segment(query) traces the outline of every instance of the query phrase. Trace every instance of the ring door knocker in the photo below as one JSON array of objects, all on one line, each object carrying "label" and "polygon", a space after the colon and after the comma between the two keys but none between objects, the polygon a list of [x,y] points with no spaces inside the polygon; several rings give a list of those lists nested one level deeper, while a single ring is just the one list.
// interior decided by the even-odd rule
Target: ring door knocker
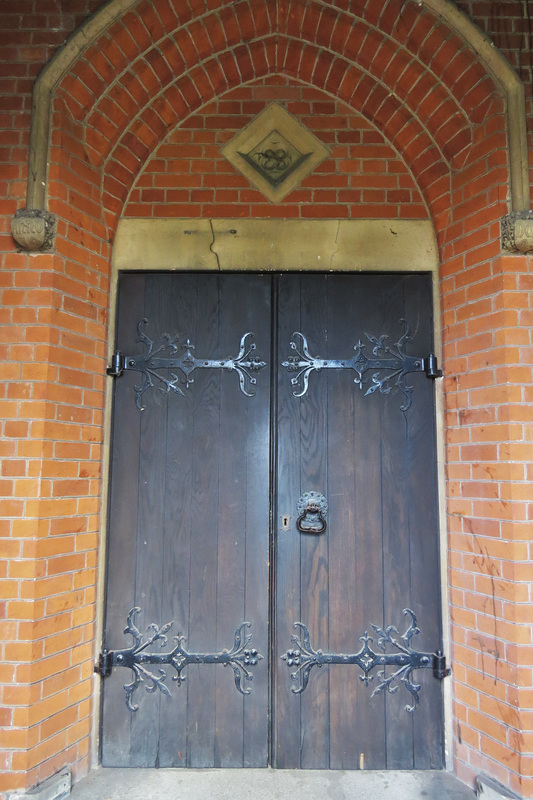
[{"label": "ring door knocker", "polygon": [[298,517],[296,523],[297,530],[301,533],[320,534],[324,533],[327,527],[326,518],[328,508],[326,498],[321,494],[314,491],[310,491],[303,494],[299,499],[297,508],[298,512]]}]

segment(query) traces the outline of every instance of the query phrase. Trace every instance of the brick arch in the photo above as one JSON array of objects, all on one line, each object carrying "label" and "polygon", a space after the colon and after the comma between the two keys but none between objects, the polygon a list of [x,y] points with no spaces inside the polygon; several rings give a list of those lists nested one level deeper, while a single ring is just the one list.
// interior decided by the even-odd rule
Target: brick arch
[{"label": "brick arch", "polygon": [[[330,219],[378,218],[429,220],[430,213],[410,170],[379,129],[341,100],[289,76],[269,74],[221,94],[172,130],[151,154],[132,185],[120,218],[207,218]],[[236,172],[223,155],[223,147],[273,101],[280,104],[323,143],[330,151],[324,162],[287,195],[281,204],[272,204],[242,175]]]},{"label": "brick arch", "polygon": [[[521,651],[523,625],[512,629],[509,618],[522,619],[524,596],[513,585],[515,576],[528,578],[523,531],[511,529],[528,518],[525,498],[526,461],[522,442],[516,429],[527,417],[519,402],[527,400],[522,384],[527,381],[517,344],[525,312],[524,291],[527,285],[525,258],[500,256],[500,217],[507,211],[507,187],[511,188],[512,210],[527,208],[529,193],[513,166],[523,159],[523,131],[517,109],[521,104],[519,86],[508,67],[494,64],[500,57],[471,26],[454,47],[458,29],[453,22],[453,4],[447,0],[419,0],[419,4],[406,3],[401,13],[416,15],[406,40],[413,51],[417,42],[425,61],[440,59],[443,72],[452,58],[460,59],[473,48],[481,52],[481,66],[462,83],[448,80],[446,97],[455,98],[473,125],[473,152],[463,168],[458,147],[451,179],[443,150],[435,149],[435,175],[426,179],[433,192],[431,211],[441,238],[440,294],[442,305],[442,331],[446,369],[448,496],[455,642],[458,652],[465,643],[469,646],[459,653],[454,671],[458,720],[463,728],[463,740],[456,745],[462,777],[470,779],[477,765],[505,780],[511,770],[518,775],[524,754],[519,740],[521,732],[530,733],[526,691],[517,712],[517,683],[527,682],[528,661]],[[48,191],[46,169],[51,139],[53,156],[49,175],[53,207],[59,218],[56,253],[25,258],[20,288],[34,276],[40,287],[27,293],[30,304],[40,304],[35,321],[53,320],[45,347],[42,343],[42,327],[32,330],[39,342],[36,361],[46,360],[46,386],[41,363],[36,363],[36,396],[47,398],[44,410],[27,405],[24,414],[39,413],[39,419],[21,423],[39,432],[43,443],[31,451],[36,457],[32,465],[46,478],[34,489],[38,501],[27,501],[28,525],[17,529],[22,537],[36,530],[34,516],[44,515],[46,524],[37,528],[46,553],[48,535],[70,533],[79,523],[80,537],[71,544],[75,550],[88,548],[86,564],[94,564],[97,506],[102,486],[94,476],[87,489],[72,481],[79,499],[65,498],[73,489],[64,482],[63,466],[74,467],[78,458],[99,460],[104,365],[105,315],[109,300],[110,246],[100,221],[102,160],[99,169],[90,163],[83,146],[83,124],[88,110],[93,113],[96,97],[105,99],[101,119],[92,126],[104,132],[110,118],[109,92],[142,51],[148,49],[158,34],[150,15],[137,22],[138,12],[148,8],[136,0],[110,0],[91,22],[94,27],[84,27],[44,70],[36,89],[28,186],[28,207],[44,208]],[[347,90],[349,80],[361,80],[362,97],[390,122],[395,121],[399,132],[416,121],[404,104],[389,110],[394,98],[379,94],[381,84],[353,60],[352,46],[342,39],[342,28],[336,24],[328,32],[326,23],[338,18],[326,11],[325,3],[316,24],[330,45],[321,47],[321,69],[333,53],[324,81],[337,92]],[[48,740],[17,752],[18,763],[33,765],[31,775],[44,777],[73,758],[85,759],[87,749],[87,718],[78,723],[62,705],[52,712],[48,697],[36,700],[32,720],[44,719]],[[302,6],[283,0],[271,0],[263,6],[263,37],[249,36],[239,26],[243,52],[265,53],[266,41],[273,58],[282,59],[285,71],[300,69],[306,46],[316,46],[316,41],[302,42],[300,52],[288,45],[300,37],[287,33],[291,12]],[[122,179],[126,187],[151,142],[148,121],[155,113],[169,127],[176,112],[173,103],[147,92],[139,128],[120,139],[130,121],[127,107],[115,134],[110,130],[105,140],[117,139],[131,162],[116,158],[112,163],[125,169]],[[393,31],[392,17],[399,7],[390,0],[380,15],[376,0],[330,0],[327,6],[345,12],[358,8],[366,23],[390,36]],[[54,623],[54,603],[80,605],[75,591],[56,597],[44,596],[52,582],[49,577],[41,584],[30,582],[28,592],[46,610],[48,631]],[[195,0],[153,0],[161,24],[164,13],[176,16],[175,6],[201,18],[209,9]],[[471,586],[484,578],[487,603],[498,603],[486,618],[473,613]],[[89,676],[92,666],[91,631],[86,627],[75,666]],[[21,673],[28,684],[22,697],[32,698],[45,663],[38,660],[29,668],[23,663]],[[74,73],[75,66],[87,62],[86,55],[94,42],[100,42],[117,25],[117,37],[104,54],[95,47],[86,74]],[[476,572],[477,546],[482,559],[500,566],[502,580],[497,582],[497,596],[489,578]],[[432,101],[429,90],[423,94],[426,77],[433,87],[432,73],[414,82],[412,104]],[[501,726],[502,738],[489,749],[496,715],[513,717],[511,728]],[[69,565],[56,583],[60,593],[66,585],[79,588],[78,574]],[[384,86],[395,86],[412,61],[393,64]],[[212,87],[216,67],[206,73],[200,57],[192,71],[198,88],[202,74]],[[419,141],[413,129],[411,163],[425,158],[428,150],[414,151]],[[334,86],[343,58],[351,63],[339,88]],[[71,756],[72,749],[58,756],[58,741],[72,741],[78,755]],[[14,733],[34,742],[37,726],[22,728]],[[74,96],[79,90],[82,102],[77,106],[64,90],[70,77]],[[492,75],[496,77],[501,96],[490,105]],[[81,697],[77,690],[68,690],[68,674],[59,674],[60,681],[71,697]],[[490,651],[497,625],[503,650]],[[70,409],[60,405],[73,389],[77,398]],[[54,657],[61,646],[50,639],[45,652]],[[161,64],[154,49],[149,69],[155,73]],[[226,65],[234,64],[242,81],[238,64],[233,55],[224,55]],[[138,104],[128,90],[123,97],[132,101],[132,114],[137,114]],[[93,603],[93,584],[84,596],[84,603]],[[116,202],[112,216],[120,210],[122,201],[110,191]],[[36,630],[34,604],[29,615],[32,630]],[[481,670],[484,684],[472,700],[471,687],[481,687]],[[137,40],[127,32],[140,25]],[[45,561],[32,563],[33,574]],[[504,114],[504,102],[512,110],[508,118]],[[285,15],[283,33],[275,34]],[[93,608],[85,605],[80,610],[84,615]],[[41,653],[43,643],[31,640]],[[505,540],[511,540],[511,550],[504,549]],[[79,472],[80,478],[98,473]],[[507,161],[507,145],[510,149],[510,170]],[[19,295],[16,283],[9,292]],[[121,41],[118,28],[126,30]],[[491,686],[498,677],[498,691]],[[429,114],[418,110],[419,119]],[[514,677],[511,672],[524,662]],[[475,708],[480,698],[486,705]],[[476,93],[482,85],[481,102]],[[121,184],[121,174],[112,177]],[[99,147],[92,153],[98,160]],[[84,624],[94,617],[85,615]],[[476,660],[478,669],[469,669]],[[248,24],[246,14],[240,24]],[[107,185],[111,189],[109,167]]]},{"label": "brick arch", "polygon": [[[364,6],[359,16],[316,0],[308,4],[294,0],[278,7],[263,0],[242,0],[230,6],[220,6],[196,18],[189,7],[179,17],[171,4],[143,3],[120,19],[80,58],[57,90],[74,118],[85,124],[85,143],[90,160],[96,165],[104,164],[103,204],[115,216],[142,163],[169,129],[222,91],[270,72],[288,74],[339,96],[381,127],[387,137],[410,163],[430,206],[442,196],[448,165],[462,166],[472,145],[472,122],[483,120],[494,98],[494,84],[462,40],[427,12],[389,0],[378,16],[375,5]],[[428,66],[415,53],[416,47],[427,52]],[[158,15],[159,4],[166,13]],[[458,98],[465,100],[463,109]]]},{"label": "brick arch", "polygon": [[[379,7],[370,0],[333,0],[327,4],[315,2],[309,5],[308,20],[321,8],[316,28],[323,37],[330,31],[329,47],[339,49],[343,36],[339,13],[347,15],[377,29],[413,54],[417,47],[433,71],[412,84],[412,102],[431,102],[430,90],[440,79],[472,123],[477,124],[489,111],[490,88],[494,79],[508,106],[504,124],[510,152],[510,168],[507,176],[511,211],[529,208],[529,188],[526,151],[524,89],[518,77],[486,37],[448,0],[388,0]],[[153,3],[136,0],[111,0],[84,25],[47,65],[37,81],[34,98],[27,191],[27,207],[40,209],[46,205],[52,104],[59,85],[69,94],[69,111],[74,119],[82,119],[84,107],[92,109],[104,86],[111,88],[118,74],[166,32],[190,23],[199,31],[202,20],[214,7],[219,15],[231,16],[233,4],[205,2],[178,3],[174,0],[163,0]],[[258,25],[263,32],[293,27],[302,11],[300,0],[281,0],[262,5],[254,0],[256,15],[251,27],[248,1],[241,0],[238,28],[244,39],[251,37]],[[441,137],[444,144],[450,145],[449,131],[442,130]],[[84,75],[73,73],[78,63],[85,63]],[[401,59],[389,68],[403,74]],[[100,130],[107,128],[109,134],[110,121],[102,117]],[[457,165],[466,159],[458,141],[454,143],[456,150],[463,153]],[[162,64],[153,51],[153,66]],[[108,42],[105,56],[98,48]],[[323,24],[334,19],[335,26]],[[77,104],[72,100],[75,95],[81,101]],[[103,107],[109,109],[109,96]],[[432,75],[436,78],[433,82],[426,79]],[[90,52],[90,62],[85,57]]]},{"label": "brick arch", "polygon": [[[136,15],[132,12],[112,27],[102,40],[91,47],[66,79],[63,89],[65,101],[74,116],[87,124],[89,151],[95,161],[106,156],[120,132],[125,107],[135,114],[131,99],[145,106],[150,96],[164,92],[166,85],[212,55],[219,56],[228,50],[246,44],[250,46],[273,34],[317,46],[323,50],[325,58],[335,55],[354,63],[383,85],[424,122],[431,136],[437,141],[447,162],[471,144],[469,112],[480,120],[493,90],[488,79],[483,81],[474,53],[468,51],[464,43],[426,14],[425,24],[421,24],[421,12],[401,13],[401,9],[390,9],[390,16],[397,11],[400,22],[385,32],[367,22],[363,17],[326,6],[319,0],[307,4],[296,0],[286,6],[293,12],[274,20],[268,16],[265,0],[241,0],[234,5],[216,9],[198,19],[182,21],[171,30],[162,28],[154,6],[141,6]],[[428,66],[417,56],[416,47],[426,46]],[[281,53],[270,66],[273,71],[283,71]],[[459,101],[463,98],[469,99],[464,110]]]},{"label": "brick arch", "polygon": [[[430,208],[449,190],[449,167],[437,145],[418,120],[381,84],[375,82],[364,72],[343,59],[325,56],[319,48],[282,38],[269,37],[261,42],[236,48],[217,59],[213,58],[201,64],[169,86],[158,98],[158,112],[149,105],[130,124],[107,158],[104,172],[102,198],[108,217],[108,224],[113,228],[135,178],[155,148],[171,128],[195,113],[207,102],[242,83],[273,73],[268,59],[276,56],[284,61],[282,73],[337,96],[381,128],[384,134],[409,164]],[[296,60],[295,54],[300,57],[306,68],[297,69],[290,64]]]}]

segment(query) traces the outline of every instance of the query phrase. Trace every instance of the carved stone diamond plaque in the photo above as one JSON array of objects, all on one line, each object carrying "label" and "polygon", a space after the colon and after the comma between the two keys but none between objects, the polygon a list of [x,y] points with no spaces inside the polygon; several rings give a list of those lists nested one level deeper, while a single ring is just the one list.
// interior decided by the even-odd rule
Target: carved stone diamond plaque
[{"label": "carved stone diamond plaque", "polygon": [[329,154],[329,150],[307,129],[303,126],[279,105],[272,103],[222,149],[223,156],[238,170],[260,191],[272,202],[278,203],[323,161]]}]

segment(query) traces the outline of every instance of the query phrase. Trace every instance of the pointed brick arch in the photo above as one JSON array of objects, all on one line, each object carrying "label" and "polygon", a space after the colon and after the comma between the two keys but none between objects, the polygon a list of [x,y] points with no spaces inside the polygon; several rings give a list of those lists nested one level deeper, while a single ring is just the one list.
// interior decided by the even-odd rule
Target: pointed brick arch
[{"label": "pointed brick arch", "polygon": [[119,215],[128,192],[138,173],[157,145],[170,129],[193,114],[209,101],[240,84],[244,74],[245,82],[278,72],[271,69],[268,61],[269,53],[280,56],[287,62],[297,55],[306,66],[297,70],[285,68],[282,73],[334,95],[334,87],[339,86],[337,96],[379,126],[396,150],[402,153],[406,162],[410,164],[430,207],[449,189],[449,166],[435,142],[416,118],[395,98],[390,96],[382,85],[375,83],[363,72],[344,60],[324,57],[323,52],[313,46],[290,45],[290,41],[270,37],[255,48],[244,46],[218,59],[214,58],[196,67],[168,87],[158,100],[160,114],[152,105],[148,107],[131,122],[105,161],[102,201],[106,210]]},{"label": "pointed brick arch", "polygon": [[[173,29],[163,29],[154,7],[141,8],[136,18],[132,11],[86,52],[60,87],[66,103],[75,117],[87,123],[89,149],[96,160],[105,156],[119,132],[120,122],[112,121],[118,115],[115,107],[112,114],[109,102],[121,109],[129,105],[125,95],[130,92],[140,109],[149,102],[149,98],[164,92],[167,85],[196,65],[214,57],[223,59],[228,50],[248,47],[257,56],[263,40],[274,34],[285,39],[269,66],[275,73],[291,68],[293,76],[298,70],[301,45],[314,46],[322,51],[323,67],[330,63],[332,76],[345,71],[353,63],[393,94],[416,116],[423,119],[430,135],[440,144],[444,156],[449,162],[471,144],[469,114],[481,119],[493,88],[487,85],[485,93],[478,84],[488,77],[482,75],[474,54],[444,26],[427,19],[423,26],[419,12],[398,14],[394,29],[384,32],[362,18],[317,2],[305,4],[298,0],[291,5],[292,13],[273,24],[263,0],[240,0],[236,5],[213,10],[197,19],[176,22]],[[428,51],[427,65],[416,52],[419,47]],[[455,136],[449,137],[446,127],[453,120]],[[466,97],[465,109],[460,103]],[[143,86],[136,85],[135,76]],[[308,80],[313,75],[301,75]],[[104,118],[105,130],[100,127]]]},{"label": "pointed brick arch", "polygon": [[[185,132],[214,96],[225,98],[259,80],[282,77],[350,106],[386,134],[392,160],[399,151],[419,184],[408,175],[419,217],[429,216],[418,189],[423,189],[440,245],[443,356],[445,365],[447,498],[456,720],[462,725],[454,746],[458,773],[469,782],[480,768],[520,791],[521,780],[531,783],[530,643],[525,641],[523,580],[531,579],[526,529],[528,522],[529,431],[531,374],[525,338],[530,322],[530,259],[501,254],[500,221],[505,213],[529,208],[523,85],[494,47],[448,0],[223,0],[109,0],[57,53],[38,78],[34,95],[27,205],[39,215],[48,203],[58,219],[55,253],[11,254],[9,262],[25,265],[4,294],[19,316],[16,337],[25,336],[24,349],[17,345],[16,368],[35,394],[14,411],[24,464],[32,470],[22,517],[12,522],[26,552],[37,553],[27,564],[29,579],[16,584],[24,593],[24,651],[43,654],[16,666],[16,681],[24,683],[24,705],[15,710],[13,762],[30,785],[72,762],[81,773],[87,766],[94,643],[101,638],[93,629],[97,556],[104,563],[99,507],[105,504],[105,479],[100,479],[107,315],[114,294],[110,288],[112,232],[136,175],[170,130]],[[67,649],[53,626],[66,607],[76,610],[76,650]],[[52,676],[59,691],[51,707],[42,679],[51,661],[72,666]],[[57,535],[63,536],[65,552],[43,577],[46,558],[55,551]],[[78,687],[69,682],[71,673],[84,676],[82,704]],[[330,218],[341,218],[335,194]],[[202,220],[209,239],[211,207]],[[476,586],[488,607],[480,613]],[[256,216],[265,217],[270,209],[255,205]],[[93,574],[77,569],[81,557]],[[357,212],[369,216],[364,197]],[[25,436],[39,436],[27,449]],[[212,217],[222,217],[222,199]],[[480,562],[492,570],[481,575]],[[35,738],[40,725],[45,740]]]},{"label": "pointed brick arch", "polygon": [[[473,128],[493,112],[505,114],[503,101],[495,110],[495,87],[510,103],[517,93],[512,71],[491,52],[485,56],[484,39],[452,5],[439,0],[411,3],[389,0],[382,4],[351,0],[270,3],[263,0],[240,0],[236,3],[184,3],[117,0],[103,8],[70,45],[69,52],[58,55],[42,75],[36,95],[36,109],[61,96],[72,119],[84,125],[86,150],[90,160],[106,174],[104,193],[116,214],[124,193],[113,182],[126,181],[134,153],[136,166],[179,119],[178,114],[190,114],[220,91],[273,71],[290,75],[339,95],[383,129],[388,138],[410,161],[430,205],[442,196],[441,187],[432,185],[441,179],[449,164],[458,169],[467,162],[473,139]],[[510,181],[513,207],[524,206],[526,189],[520,157],[524,139],[516,124],[508,132],[511,149]],[[28,192],[28,206],[36,208],[45,188],[34,178],[43,170],[43,144],[33,147]]]},{"label": "pointed brick arch", "polygon": [[[316,2],[293,1],[277,8],[263,0],[241,0],[233,5],[220,5],[195,16],[190,8],[179,16],[171,5],[164,4],[161,15],[157,4],[142,3],[119,20],[83,54],[56,90],[74,119],[84,124],[86,152],[95,166],[102,166],[102,200],[112,228],[139,169],[168,131],[220,93],[270,73],[286,74],[339,97],[378,126],[411,166],[430,208],[445,194],[449,168],[466,162],[472,143],[472,122],[482,120],[494,103],[495,87],[464,42],[425,10],[391,0],[376,15],[374,6],[364,3],[359,13]],[[428,54],[426,65],[417,49]],[[384,30],[379,28],[380,20],[388,20]],[[463,109],[458,98],[467,99]]]}]

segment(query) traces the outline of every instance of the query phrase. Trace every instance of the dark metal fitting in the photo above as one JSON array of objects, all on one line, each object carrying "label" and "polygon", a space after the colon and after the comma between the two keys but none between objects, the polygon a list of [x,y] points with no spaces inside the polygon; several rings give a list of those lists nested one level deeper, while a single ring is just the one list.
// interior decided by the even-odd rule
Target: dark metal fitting
[{"label": "dark metal fitting", "polygon": [[321,494],[314,491],[303,493],[298,502],[298,511],[299,515],[296,522],[297,530],[301,533],[321,534],[325,532],[327,525],[325,517],[326,517],[328,509],[326,498]]},{"label": "dark metal fitting", "polygon": [[450,675],[451,671],[446,665],[446,658],[443,653],[443,651],[439,649],[433,655],[433,673],[435,678],[442,680],[446,677]]},{"label": "dark metal fitting", "polygon": [[[102,650],[95,671],[103,677],[110,675],[114,667],[130,668],[134,677],[131,682],[124,684],[127,708],[134,713],[139,708],[133,701],[133,697],[138,687],[143,683],[148,694],[157,690],[169,697],[170,692],[165,682],[167,676],[163,667],[170,666],[177,672],[173,679],[180,687],[185,679],[182,671],[190,664],[220,664],[232,667],[235,686],[241,695],[250,694],[252,688],[243,686],[243,681],[252,681],[253,675],[251,671],[263,657],[255,648],[248,647],[252,639],[252,633],[246,633],[246,629],[252,627],[250,622],[242,622],[235,631],[233,647],[214,653],[190,653],[184,647],[185,636],[179,634],[173,639],[176,643],[172,651],[152,652],[146,648],[158,641],[162,648],[167,644],[167,633],[173,624],[173,620],[161,626],[153,623],[147,627],[146,641],[134,622],[135,617],[141,610],[137,607],[130,609],[124,633],[132,635],[134,642],[131,647],[115,651]],[[151,672],[150,665],[154,665],[157,669]]]},{"label": "dark metal fitting", "polygon": [[438,363],[437,356],[431,352],[425,360],[424,358],[424,367],[427,377],[433,379],[437,378],[442,377],[443,373],[441,369],[438,368]]},{"label": "dark metal fitting", "polygon": [[116,378],[121,376],[124,370],[125,366],[125,358],[120,351],[117,350],[113,355],[111,361],[111,365],[106,369],[107,374],[111,376]]},{"label": "dark metal fitting", "polygon": [[108,649],[104,649],[100,652],[98,663],[94,667],[94,672],[98,674],[103,678],[108,677],[112,671],[113,653],[107,650]]},{"label": "dark metal fitting", "polygon": [[[312,647],[308,628],[301,622],[295,622],[294,627],[299,628],[301,633],[292,635],[291,640],[296,647],[286,652],[280,657],[291,667],[296,667],[291,674],[291,679],[294,683],[290,690],[296,694],[302,693],[307,687],[311,670],[315,667],[321,667],[326,664],[357,664],[364,673],[358,677],[368,686],[374,678],[370,673],[376,667],[381,667],[371,697],[388,692],[395,693],[400,681],[411,695],[413,701],[405,706],[405,710],[410,713],[414,712],[419,703],[419,691],[422,685],[412,681],[412,673],[419,669],[433,669],[433,675],[440,680],[450,674],[442,650],[432,653],[426,653],[414,650],[411,645],[411,639],[420,633],[415,615],[411,609],[405,608],[402,614],[410,616],[411,622],[403,635],[397,638],[392,634],[398,634],[397,629],[391,624],[384,629],[374,624],[370,625],[378,636],[377,644],[382,652],[376,652],[370,646],[374,639],[366,633],[358,639],[364,644],[356,653],[346,654],[325,652],[321,649],[316,650]],[[388,644],[389,652],[385,651]]]}]

